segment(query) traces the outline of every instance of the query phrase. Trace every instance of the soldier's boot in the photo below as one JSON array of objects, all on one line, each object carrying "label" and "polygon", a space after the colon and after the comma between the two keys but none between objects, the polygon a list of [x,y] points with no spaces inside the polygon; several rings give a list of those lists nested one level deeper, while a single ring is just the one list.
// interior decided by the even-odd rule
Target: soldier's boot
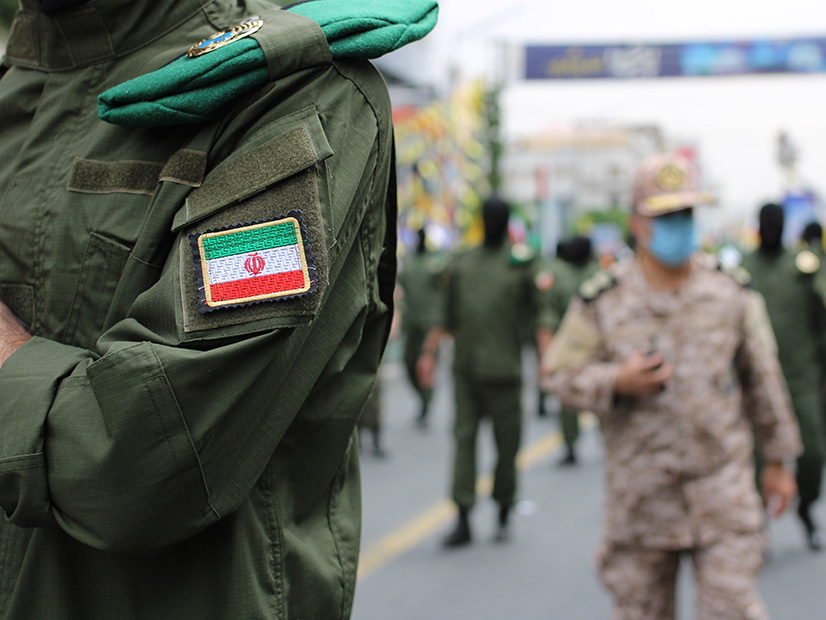
[{"label": "soldier's boot", "polygon": [[453,548],[463,546],[468,544],[472,541],[472,537],[469,522],[469,509],[464,507],[459,507],[459,513],[457,522],[454,528],[442,541],[442,546],[446,548]]},{"label": "soldier's boot", "polygon": [[561,468],[575,466],[577,463],[577,458],[575,450],[572,446],[567,446],[565,455],[557,462],[557,466]]},{"label": "soldier's boot", "polygon": [[497,529],[494,538],[494,542],[507,542],[510,538],[509,515],[510,517],[510,505],[500,504],[497,523]]},{"label": "soldier's boot", "polygon": [[823,549],[825,542],[823,533],[813,519],[810,512],[810,504],[806,503],[800,503],[797,509],[798,515],[805,529],[806,541],[810,550],[819,552]]}]

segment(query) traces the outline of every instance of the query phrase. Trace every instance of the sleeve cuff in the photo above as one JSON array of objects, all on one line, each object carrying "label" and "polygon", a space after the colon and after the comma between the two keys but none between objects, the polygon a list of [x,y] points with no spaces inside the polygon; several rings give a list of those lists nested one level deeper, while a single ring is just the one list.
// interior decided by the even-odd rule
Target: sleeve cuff
[{"label": "sleeve cuff", "polygon": [[10,356],[0,368],[0,425],[4,429],[0,436],[0,505],[10,521],[20,526],[52,525],[44,448],[44,425],[60,380],[69,374],[89,356],[87,351],[37,337],[33,337]]}]

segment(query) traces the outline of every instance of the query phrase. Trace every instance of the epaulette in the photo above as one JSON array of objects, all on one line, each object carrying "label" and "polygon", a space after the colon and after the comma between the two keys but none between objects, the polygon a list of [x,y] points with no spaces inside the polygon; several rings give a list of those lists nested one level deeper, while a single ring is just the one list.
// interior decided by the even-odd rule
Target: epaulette
[{"label": "epaulette", "polygon": [[820,267],[820,260],[815,253],[807,249],[798,252],[795,258],[795,266],[802,274],[810,275],[818,271]]},{"label": "epaulette", "polygon": [[517,243],[512,246],[510,256],[510,263],[513,265],[522,265],[532,262],[536,255],[536,252],[528,245],[524,243]]},{"label": "epaulette", "polygon": [[728,275],[743,287],[750,287],[752,280],[751,274],[742,265],[735,265],[727,266],[720,262],[717,265],[717,270]]},{"label": "epaulette", "polygon": [[615,286],[617,282],[616,278],[610,273],[604,270],[599,270],[581,283],[578,289],[578,294],[586,303],[591,302],[598,298],[601,294]]}]

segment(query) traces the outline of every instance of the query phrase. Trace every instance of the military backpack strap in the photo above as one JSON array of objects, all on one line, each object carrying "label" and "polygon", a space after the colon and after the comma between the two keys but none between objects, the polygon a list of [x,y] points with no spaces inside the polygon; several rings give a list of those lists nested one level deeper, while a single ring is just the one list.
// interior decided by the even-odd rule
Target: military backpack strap
[{"label": "military backpack strap", "polygon": [[605,292],[617,285],[618,281],[610,272],[603,270],[599,270],[582,282],[578,288],[578,295],[587,303],[592,302]]}]

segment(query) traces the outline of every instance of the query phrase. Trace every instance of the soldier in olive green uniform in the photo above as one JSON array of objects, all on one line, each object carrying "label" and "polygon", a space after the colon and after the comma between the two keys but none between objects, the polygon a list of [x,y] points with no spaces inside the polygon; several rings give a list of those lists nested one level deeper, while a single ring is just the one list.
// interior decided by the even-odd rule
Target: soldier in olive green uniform
[{"label": "soldier in olive green uniform", "polygon": [[820,495],[826,443],[823,419],[822,384],[823,370],[820,364],[818,347],[823,337],[823,295],[816,276],[820,268],[820,262],[816,255],[808,250],[793,252],[784,248],[781,243],[784,216],[782,207],[769,203],[760,210],[760,247],[744,258],[744,267],[751,273],[753,287],[765,297],[768,312],[778,344],[778,354],[782,369],[791,394],[794,411],[800,426],[804,449],[797,461],[797,480],[799,491],[798,514],[804,526],[809,547],[815,551],[823,547],[823,537],[811,515],[811,507]]},{"label": "soldier in olive green uniform", "polygon": [[[553,284],[547,292],[540,295],[540,311],[548,314],[545,322],[553,332],[557,331],[570,302],[582,282],[599,269],[599,264],[593,256],[590,239],[583,237],[575,237],[558,244],[557,260],[553,264]],[[579,436],[579,411],[563,404],[560,413],[560,421],[566,452],[559,462],[559,466],[568,466],[576,464],[575,444]]]},{"label": "soldier in olive green uniform", "polygon": [[[355,423],[374,382],[390,323],[395,262],[395,194],[391,184],[392,130],[387,86],[367,61],[337,59],[319,22],[262,1],[211,0],[53,1],[48,6],[24,0],[13,25],[0,80],[0,351],[0,508],[0,619],[348,619],[353,602],[360,534],[360,494]],[[155,95],[123,108],[105,106],[106,93]],[[184,56],[190,46],[206,38],[230,43],[202,55]]]},{"label": "soldier in olive green uniform", "polygon": [[[820,267],[815,277],[817,290],[823,295],[822,301],[826,307],[826,251],[824,251],[822,226],[818,222],[814,221],[806,225],[801,235],[801,243],[819,258]],[[826,311],[819,314],[823,323],[823,327],[820,331],[820,338],[818,350],[818,356],[822,373],[822,384],[826,387]],[[826,398],[823,404],[824,429],[826,427]]]},{"label": "soldier in olive green uniform", "polygon": [[453,470],[452,497],[460,512],[456,527],[444,540],[445,547],[459,546],[472,541],[468,515],[475,502],[477,433],[481,419],[488,416],[492,422],[497,454],[492,496],[499,506],[497,540],[504,540],[507,536],[510,510],[516,495],[516,457],[519,446],[522,422],[521,393],[523,326],[536,320],[536,289],[533,282],[530,260],[533,254],[523,246],[512,246],[507,240],[508,204],[495,196],[484,203],[485,245],[457,255],[448,269],[447,311],[444,327],[435,327],[427,337],[421,362],[424,384],[432,384],[433,354],[444,329],[451,333],[455,341],[453,370],[455,401],[455,453]]},{"label": "soldier in olive green uniform", "polygon": [[[560,255],[563,251],[564,243],[560,241],[557,245],[556,254],[552,259],[546,259],[540,256],[534,261],[535,271],[534,281],[537,291],[537,307],[538,314],[547,324],[551,324],[551,307],[549,302],[551,289],[556,285],[556,273],[565,268],[565,264]],[[539,383],[537,389],[537,415],[545,418],[548,414],[546,399],[548,394]],[[533,340],[533,334],[525,334],[525,340]]]},{"label": "soldier in olive green uniform", "polygon": [[408,378],[420,398],[420,408],[417,420],[418,426],[426,426],[429,407],[433,392],[432,387],[424,387],[418,379],[416,367],[427,335],[431,328],[439,323],[444,314],[444,287],[440,285],[439,280],[444,274],[446,263],[443,257],[427,251],[425,230],[421,228],[418,232],[418,240],[415,252],[404,258],[398,278],[398,282],[404,292],[402,307],[402,330],[404,334],[404,358]]},{"label": "soldier in olive green uniform", "polygon": [[382,397],[382,384],[381,375],[379,374],[364,406],[358,423],[360,447],[361,451],[364,452],[362,436],[365,431],[370,435],[372,450],[373,455],[378,458],[385,458],[387,454],[383,446],[382,437],[381,419]]}]

